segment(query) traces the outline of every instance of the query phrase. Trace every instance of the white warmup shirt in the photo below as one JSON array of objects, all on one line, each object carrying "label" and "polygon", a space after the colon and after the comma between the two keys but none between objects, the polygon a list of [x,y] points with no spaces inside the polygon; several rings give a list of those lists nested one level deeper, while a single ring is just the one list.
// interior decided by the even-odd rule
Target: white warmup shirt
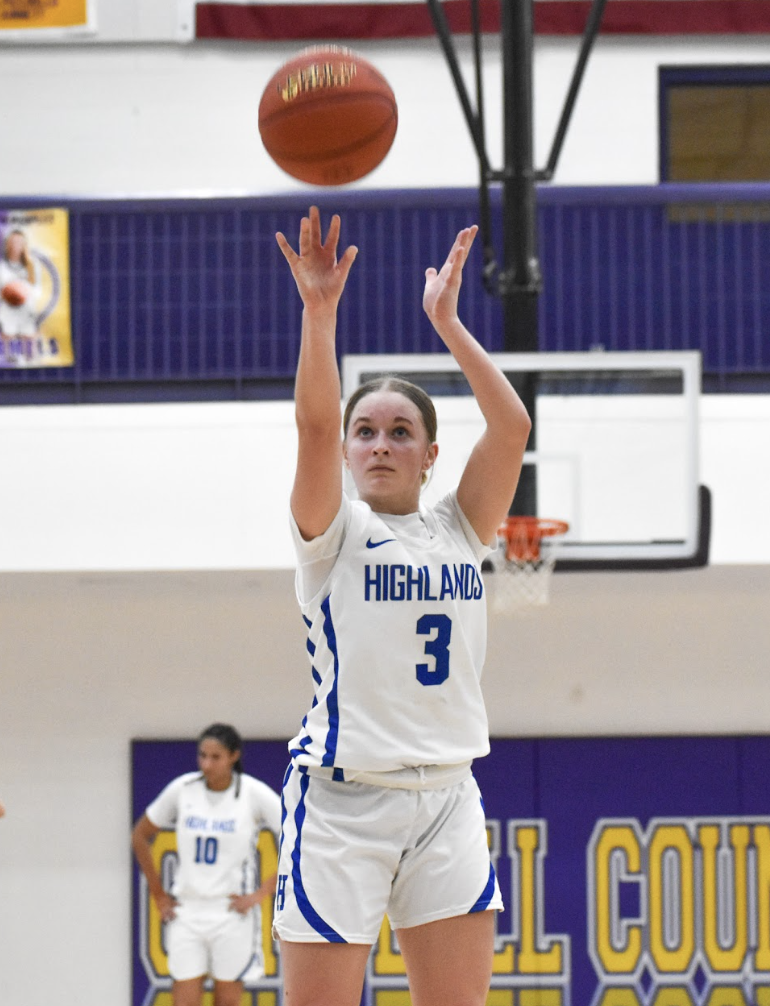
[{"label": "white warmup shirt", "polygon": [[153,824],[162,829],[175,828],[179,862],[171,893],[181,901],[185,899],[223,898],[235,894],[250,893],[256,889],[256,843],[259,832],[266,827],[279,837],[281,820],[280,797],[266,784],[249,775],[234,773],[230,788],[220,792],[209,790],[200,772],[189,772],[173,780],[147,808],[146,815]]},{"label": "white warmup shirt", "polygon": [[387,773],[421,766],[447,766],[467,763],[489,752],[488,724],[479,682],[486,651],[486,603],[480,563],[491,549],[482,543],[459,508],[454,491],[430,509],[404,516],[375,514],[367,504],[344,497],[341,508],[329,530],[307,543],[291,520],[298,556],[297,595],[308,630],[308,646],[316,697],[298,735],[290,742],[290,752],[298,765]]}]

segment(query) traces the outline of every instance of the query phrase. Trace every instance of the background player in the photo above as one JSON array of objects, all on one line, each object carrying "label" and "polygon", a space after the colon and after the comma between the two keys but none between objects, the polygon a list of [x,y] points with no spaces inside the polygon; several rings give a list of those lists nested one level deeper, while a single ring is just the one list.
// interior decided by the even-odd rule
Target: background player
[{"label": "background player", "polygon": [[[387,911],[406,965],[413,1006],[483,1006],[489,989],[494,945],[494,914],[503,905],[487,847],[484,812],[470,762],[489,752],[488,726],[479,683],[486,647],[486,609],[480,566],[513,499],[531,423],[515,390],[458,318],[457,305],[463,270],[477,228],[461,230],[441,271],[426,270],[423,306],[434,327],[463,370],[487,423],[456,489],[431,509],[420,510],[420,488],[437,455],[435,408],[427,394],[409,382],[388,378],[359,387],[340,416],[341,391],[335,348],[336,310],[357,250],[351,246],[337,261],[340,220],[335,214],[324,242],[317,207],[301,223],[298,254],[281,233],[276,240],[289,264],[304,305],[295,397],[299,441],[291,508],[298,559],[297,592],[306,625],[315,685],[314,703],[290,747],[292,758],[283,787],[285,809],[274,923],[281,945],[286,1006],[358,1006],[369,952]],[[343,491],[343,463],[350,471],[360,499],[352,501]]]},{"label": "background player", "polygon": [[[132,847],[167,930],[168,964],[174,983],[174,1006],[201,1006],[204,981],[209,973],[214,980],[214,1006],[240,1006],[244,972],[254,975],[253,956],[261,954],[260,903],[275,891],[275,875],[256,886],[256,844],[259,832],[266,827],[278,836],[280,829],[280,797],[264,783],[242,772],[240,734],[230,725],[214,723],[203,731],[198,740],[198,771],[187,773],[173,780],[148,807],[133,829]],[[152,857],[151,844],[160,829],[176,828],[178,863],[171,893],[165,891]]]}]

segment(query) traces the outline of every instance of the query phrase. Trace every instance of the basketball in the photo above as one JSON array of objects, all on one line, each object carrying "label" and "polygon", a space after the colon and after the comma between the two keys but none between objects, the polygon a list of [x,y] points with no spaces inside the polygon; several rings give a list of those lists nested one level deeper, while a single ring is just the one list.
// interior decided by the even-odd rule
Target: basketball
[{"label": "basketball", "polygon": [[20,281],[16,280],[12,280],[5,285],[0,292],[1,297],[10,305],[16,307],[21,306],[27,298],[27,291],[25,285]]},{"label": "basketball", "polygon": [[261,98],[258,114],[259,131],[265,148],[277,165],[294,178],[313,185],[336,186],[356,181],[369,173],[381,163],[391,147],[397,128],[397,107],[394,93],[385,78],[371,63],[344,47],[324,46],[307,49],[281,66],[267,84]]}]

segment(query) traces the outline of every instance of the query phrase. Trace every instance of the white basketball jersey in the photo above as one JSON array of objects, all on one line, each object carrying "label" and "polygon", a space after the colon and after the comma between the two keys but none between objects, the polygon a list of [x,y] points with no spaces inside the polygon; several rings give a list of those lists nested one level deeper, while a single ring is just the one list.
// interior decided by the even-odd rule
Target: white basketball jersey
[{"label": "white basketball jersey", "polygon": [[[322,589],[304,603],[299,579],[298,598],[308,630],[308,648],[316,697],[298,735],[289,743],[292,756],[299,764],[375,772],[468,762],[489,752],[488,724],[479,682],[486,651],[486,605],[480,562],[490,549],[478,540],[452,493],[431,509],[405,516],[377,515],[365,502],[344,500],[340,514],[326,534],[341,539],[340,550]],[[301,562],[324,554],[323,535],[304,546],[294,531]]]},{"label": "white basketball jersey", "polygon": [[150,821],[159,828],[176,828],[178,864],[171,892],[178,898],[217,898],[254,891],[256,882],[256,843],[259,832],[265,827],[279,836],[281,812],[280,798],[270,787],[250,775],[235,773],[230,787],[222,792],[210,791],[199,772],[189,772],[172,781],[147,808],[146,813]]}]

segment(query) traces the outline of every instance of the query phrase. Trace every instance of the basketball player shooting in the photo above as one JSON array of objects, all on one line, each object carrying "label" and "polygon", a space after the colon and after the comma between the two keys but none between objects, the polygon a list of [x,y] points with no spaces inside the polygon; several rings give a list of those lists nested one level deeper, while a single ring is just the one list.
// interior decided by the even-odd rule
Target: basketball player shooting
[{"label": "basketball player shooting", "polygon": [[[457,316],[462,275],[477,227],[461,229],[442,268],[426,270],[423,306],[431,322],[467,377],[487,424],[455,489],[430,509],[420,506],[420,490],[438,455],[435,408],[427,393],[409,382],[390,375],[358,387],[341,415],[341,389],[335,350],[336,311],[358,251],[350,246],[337,258],[341,218],[333,216],[324,240],[317,207],[301,223],[297,252],[280,232],[276,240],[292,271],[303,305],[301,347],[295,389],[298,459],[291,499],[291,523],[298,559],[297,596],[307,630],[316,693],[311,709],[290,745],[291,761],[284,781],[284,817],[273,927],[281,946],[286,1006],[359,1006],[368,955],[387,912],[405,962],[413,1006],[483,1006],[493,970],[494,911],[503,905],[487,846],[485,819],[471,761],[489,752],[488,723],[479,685],[486,645],[486,607],[480,567],[514,496],[531,422],[515,390]],[[351,499],[343,490],[343,465],[350,471],[359,498]]]}]

